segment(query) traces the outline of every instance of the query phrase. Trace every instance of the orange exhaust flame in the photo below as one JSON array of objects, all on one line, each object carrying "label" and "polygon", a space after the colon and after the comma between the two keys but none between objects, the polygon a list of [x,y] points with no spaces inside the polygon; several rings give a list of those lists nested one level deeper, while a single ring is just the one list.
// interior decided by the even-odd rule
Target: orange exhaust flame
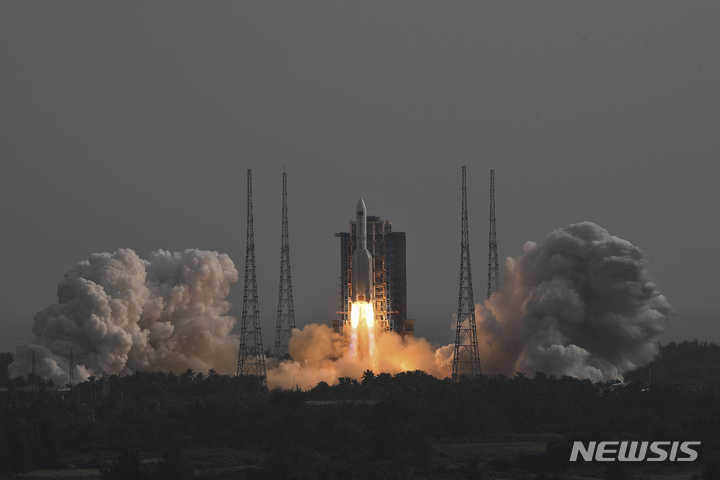
[{"label": "orange exhaust flame", "polygon": [[376,347],[375,336],[375,326],[373,304],[366,302],[356,302],[351,305],[351,311],[349,353],[351,357],[362,359],[367,358],[372,361],[374,356]]},{"label": "orange exhaust flame", "polygon": [[[393,375],[404,371],[421,370],[438,378],[445,378],[451,374],[452,366],[453,344],[438,347],[419,337],[403,339],[397,332],[380,332],[373,322],[373,315],[366,313],[363,321],[360,315],[354,316],[357,320],[356,328],[352,329],[352,316],[345,338],[327,325],[311,324],[293,331],[289,344],[289,351],[293,359],[280,362],[269,358],[267,370],[268,386],[288,389],[299,388],[304,390],[313,388],[321,381],[331,384],[338,384],[338,377],[350,377],[361,381],[366,370],[371,370],[376,374],[387,373]],[[352,335],[354,329],[356,336]]]}]

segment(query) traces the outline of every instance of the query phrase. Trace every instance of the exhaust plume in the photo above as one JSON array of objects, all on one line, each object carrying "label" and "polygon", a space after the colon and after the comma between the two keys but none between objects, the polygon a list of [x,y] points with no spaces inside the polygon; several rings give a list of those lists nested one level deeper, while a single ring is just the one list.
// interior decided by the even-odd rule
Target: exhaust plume
[{"label": "exhaust plume", "polygon": [[527,242],[522,255],[507,259],[499,290],[476,309],[479,351],[483,373],[514,375],[517,371],[532,373],[540,371],[553,375],[567,375],[599,381],[621,379],[624,373],[651,362],[659,350],[655,340],[663,331],[668,318],[675,313],[668,301],[658,292],[645,267],[646,255],[631,243],[611,235],[604,229],[590,222],[568,225],[548,235],[542,243]]},{"label": "exhaust plume", "polygon": [[301,330],[295,329],[289,342],[289,352],[293,359],[267,367],[268,387],[292,388],[297,387],[304,389],[312,388],[321,381],[331,384],[338,383],[338,377],[348,377],[361,379],[365,371],[370,370],[376,373],[387,373],[394,374],[406,371],[420,370],[439,378],[444,378],[450,375],[452,368],[453,344],[437,349],[423,338],[407,338],[403,340],[396,332],[387,332],[377,336],[373,355],[362,357],[348,354],[348,349],[343,344],[342,336],[326,325],[318,324],[308,324]]},{"label": "exhaust plume", "polygon": [[57,289],[58,302],[36,313],[32,330],[36,337],[33,341],[20,343],[13,355],[13,362],[8,368],[11,377],[31,372],[33,351],[35,353],[37,374],[62,385],[69,381],[69,360],[71,348],[76,365],[75,377],[79,382],[103,372],[110,374],[127,374],[137,370],[169,371],[180,372],[190,368],[199,372],[214,368],[220,373],[231,373],[236,359],[237,339],[230,333],[235,324],[235,319],[227,315],[230,305],[226,300],[231,284],[238,282],[238,273],[228,255],[192,249],[179,253],[158,250],[150,254],[149,260],[142,260],[131,249],[121,249],[113,253],[94,254],[65,274]]},{"label": "exhaust plume", "polygon": [[[541,243],[527,242],[522,255],[507,259],[498,291],[476,309],[479,354],[483,373],[513,375],[518,371],[530,374],[538,372],[604,381],[622,378],[623,374],[650,362],[659,351],[655,341],[674,312],[667,300],[658,292],[645,267],[646,257],[642,251],[628,242],[610,235],[606,230],[592,223],[587,222],[568,226],[552,233]],[[293,332],[288,349],[294,360],[268,366],[269,387],[295,388],[311,388],[321,381],[332,384],[345,375],[359,380],[366,370],[393,374],[408,370],[420,369],[439,378],[451,375],[454,344],[436,348],[420,337],[403,340],[393,332],[378,335],[375,354],[364,358],[347,354],[341,336],[327,326],[314,324]]]}]

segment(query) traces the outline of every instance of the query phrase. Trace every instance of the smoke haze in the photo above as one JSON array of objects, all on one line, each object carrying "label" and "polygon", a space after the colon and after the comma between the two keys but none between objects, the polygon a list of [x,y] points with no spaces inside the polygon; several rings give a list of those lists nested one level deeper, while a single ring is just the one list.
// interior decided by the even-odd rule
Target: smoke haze
[{"label": "smoke haze", "polygon": [[232,373],[237,351],[238,340],[231,332],[236,320],[226,315],[231,305],[226,300],[231,284],[238,282],[238,273],[228,255],[191,249],[176,254],[161,250],[151,253],[148,260],[142,260],[130,249],[121,249],[113,253],[94,254],[87,260],[77,264],[57,286],[58,302],[37,313],[32,330],[36,337],[33,341],[19,344],[9,369],[11,377],[31,372],[33,351],[35,353],[37,374],[63,385],[69,380],[69,360],[71,348],[76,366],[75,378],[80,382],[105,371],[109,374],[129,374],[136,370],[183,371],[190,367],[199,372],[214,368],[220,373]]},{"label": "smoke haze", "polygon": [[650,362],[658,352],[656,341],[674,311],[666,299],[658,292],[645,267],[646,257],[642,251],[628,242],[611,235],[604,229],[590,222],[568,225],[548,235],[542,243],[527,242],[523,254],[506,262],[499,290],[476,309],[479,350],[483,372],[511,375],[518,371],[532,373],[540,371],[554,375],[567,375],[596,381],[618,379],[625,373]]}]

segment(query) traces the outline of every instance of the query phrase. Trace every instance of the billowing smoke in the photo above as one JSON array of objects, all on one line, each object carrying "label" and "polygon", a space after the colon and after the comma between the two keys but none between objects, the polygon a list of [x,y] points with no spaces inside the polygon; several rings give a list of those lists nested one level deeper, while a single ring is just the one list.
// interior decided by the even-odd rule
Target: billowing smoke
[{"label": "billowing smoke", "polygon": [[404,371],[421,370],[439,378],[445,378],[452,373],[452,364],[453,344],[437,349],[422,338],[408,338],[404,341],[397,333],[390,332],[378,336],[373,357],[359,358],[348,355],[341,336],[326,325],[311,324],[300,330],[295,329],[289,343],[289,352],[293,359],[270,367],[267,372],[269,387],[294,388],[311,388],[321,381],[331,384],[337,383],[339,377],[348,377],[359,379],[367,369],[377,373],[385,373],[396,374]]},{"label": "billowing smoke", "polygon": [[[479,351],[483,373],[513,375],[519,371],[531,374],[541,371],[553,375],[566,375],[598,381],[620,379],[624,373],[650,362],[658,352],[656,339],[663,332],[665,323],[674,312],[667,300],[658,292],[645,267],[646,259],[644,253],[628,242],[613,236],[597,225],[587,222],[568,226],[552,233],[540,244],[526,243],[523,254],[506,262],[499,291],[481,305],[476,305]],[[313,324],[293,332],[288,349],[294,360],[271,365],[268,369],[268,386],[311,388],[319,382],[336,383],[338,377],[361,378],[364,371],[395,373],[419,368],[441,379],[451,375],[454,344],[437,348],[420,338],[402,340],[397,334],[389,333],[378,336],[375,355],[366,359],[346,354],[341,336],[327,326]]]},{"label": "billowing smoke", "polygon": [[[81,381],[92,375],[153,371],[215,370],[221,373],[235,373],[238,339],[231,333],[236,321],[227,314],[231,305],[226,300],[231,285],[238,281],[238,274],[228,255],[196,250],[174,253],[158,250],[142,261],[132,250],[122,249],[114,253],[96,254],[73,268],[58,285],[58,302],[37,313],[33,322],[34,341],[19,344],[8,372],[13,376],[30,373],[34,351],[37,374],[61,384],[67,383],[71,349],[74,357],[76,380]],[[506,262],[498,292],[476,308],[479,351],[483,373],[541,372],[609,381],[651,361],[658,352],[656,341],[673,309],[652,282],[645,268],[646,257],[638,248],[587,221],[554,231],[540,245],[528,241],[523,254]],[[336,383],[339,376],[360,379],[365,371],[393,373],[418,369],[442,379],[452,372],[453,344],[437,348],[421,338],[405,339],[392,332],[378,336],[373,356],[361,358],[347,354],[343,339],[328,326],[312,324],[293,332],[289,345],[292,361],[268,361],[268,386],[311,388],[321,381]]]},{"label": "billowing smoke", "polygon": [[230,306],[226,299],[231,285],[238,281],[238,273],[228,255],[192,249],[177,254],[161,250],[151,253],[148,260],[142,260],[130,249],[121,249],[113,253],[94,254],[87,260],[77,264],[58,285],[58,302],[37,313],[32,330],[36,337],[33,341],[19,344],[14,354],[14,361],[9,367],[10,376],[24,375],[31,371],[34,351],[37,374],[62,385],[69,380],[69,361],[71,349],[76,366],[75,380],[81,381],[104,371],[109,374],[126,374],[136,371],[183,371],[189,368],[201,372],[213,368],[220,373],[231,373],[235,368],[238,340],[230,333],[235,324],[234,318],[226,315]]},{"label": "billowing smoke", "polygon": [[506,262],[500,289],[484,304],[477,307],[479,353],[484,373],[544,372],[555,375],[568,375],[598,381],[620,379],[624,373],[650,362],[657,353],[656,338],[663,332],[665,323],[674,312],[667,300],[658,292],[645,267],[646,258],[643,252],[625,240],[612,236],[604,229],[592,223],[586,222],[567,226],[548,235],[542,243],[527,242],[523,254]]}]

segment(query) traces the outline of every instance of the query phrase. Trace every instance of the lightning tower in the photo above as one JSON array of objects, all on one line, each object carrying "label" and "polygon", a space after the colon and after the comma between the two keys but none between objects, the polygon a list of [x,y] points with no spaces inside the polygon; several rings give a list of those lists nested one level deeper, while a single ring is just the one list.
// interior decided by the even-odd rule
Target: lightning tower
[{"label": "lightning tower", "polygon": [[462,224],[461,247],[461,260],[459,294],[459,300],[457,317],[456,336],[454,351],[452,377],[453,381],[457,381],[462,375],[474,376],[480,374],[481,370],[478,354],[475,315],[472,284],[467,211],[466,167],[462,166]]},{"label": "lightning tower", "polygon": [[497,288],[499,283],[499,275],[496,229],[495,206],[495,194],[494,173],[494,169],[491,169],[490,174],[490,218],[489,241],[488,279],[487,298],[490,298]]},{"label": "lightning tower", "polygon": [[281,260],[276,331],[275,350],[275,354],[280,360],[289,355],[288,348],[288,343],[291,332],[295,327],[289,250],[288,220],[287,211],[287,177],[284,170],[282,177],[283,181],[282,222],[281,251]]},{"label": "lightning tower", "polygon": [[104,398],[108,396],[109,392],[109,378],[106,371],[104,369],[102,372],[102,397]]},{"label": "lightning tower", "polygon": [[263,385],[267,382],[258,301],[253,222],[252,193],[252,176],[251,169],[247,170],[247,222],[246,255],[243,305],[241,327],[241,333],[237,371],[237,375],[253,375],[261,378]]},{"label": "lightning tower", "polygon": [[74,360],[73,351],[74,350],[70,349],[69,368],[69,384],[74,387],[75,379],[75,365]]}]

